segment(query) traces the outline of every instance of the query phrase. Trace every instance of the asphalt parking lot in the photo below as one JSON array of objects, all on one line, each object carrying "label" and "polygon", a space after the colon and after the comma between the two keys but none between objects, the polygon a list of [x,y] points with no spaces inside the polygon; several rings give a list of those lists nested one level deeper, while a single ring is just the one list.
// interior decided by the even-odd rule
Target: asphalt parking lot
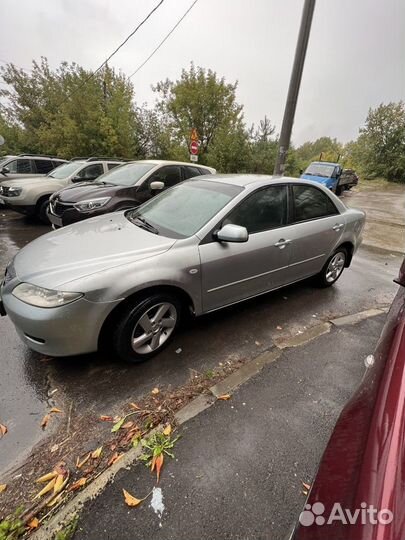
[{"label": "asphalt parking lot", "polygon": [[[169,384],[175,387],[185,382],[193,371],[204,373],[228,359],[251,358],[272,346],[274,339],[284,335],[296,335],[312,326],[337,316],[358,312],[370,308],[389,306],[397,287],[393,282],[402,259],[396,248],[402,240],[403,230],[397,218],[401,210],[397,194],[392,194],[392,204],[380,197],[360,194],[348,194],[346,203],[351,204],[350,197],[359,199],[362,204],[371,204],[372,219],[383,220],[382,215],[374,216],[378,209],[378,200],[385,208],[392,208],[394,225],[386,224],[400,240],[396,243],[392,240],[388,251],[372,243],[359,250],[350,269],[345,271],[338,283],[330,289],[320,290],[313,287],[312,283],[305,282],[187,323],[169,348],[147,364],[135,367],[121,364],[100,355],[93,355],[47,361],[29,350],[20,342],[10,321],[6,318],[0,319],[0,331],[2,374],[0,379],[1,421],[8,426],[9,432],[1,441],[0,454],[0,473],[18,467],[36,444],[57,428],[57,420],[45,432],[41,430],[40,422],[51,403],[79,417],[89,414],[113,414],[126,399],[136,400],[156,385]],[[21,248],[36,237],[49,231],[49,227],[38,224],[10,211],[0,210],[0,272],[3,272],[8,261]],[[373,239],[373,225],[370,235]]]}]

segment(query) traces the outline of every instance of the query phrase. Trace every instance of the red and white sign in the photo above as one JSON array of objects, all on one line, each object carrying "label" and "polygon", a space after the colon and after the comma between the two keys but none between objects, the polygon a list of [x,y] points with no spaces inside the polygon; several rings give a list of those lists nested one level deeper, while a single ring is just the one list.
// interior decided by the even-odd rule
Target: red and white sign
[{"label": "red and white sign", "polygon": [[198,142],[193,140],[190,145],[190,151],[192,155],[198,155],[199,147]]}]

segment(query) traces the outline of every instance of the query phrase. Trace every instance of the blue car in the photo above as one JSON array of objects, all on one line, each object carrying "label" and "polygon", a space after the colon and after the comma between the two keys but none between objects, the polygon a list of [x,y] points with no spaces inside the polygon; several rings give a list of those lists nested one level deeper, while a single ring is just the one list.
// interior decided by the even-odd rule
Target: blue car
[{"label": "blue car", "polygon": [[314,181],[319,183],[330,189],[330,190],[339,195],[341,191],[341,186],[339,186],[339,182],[342,172],[342,167],[337,163],[319,161],[311,163],[303,173],[300,178]]}]

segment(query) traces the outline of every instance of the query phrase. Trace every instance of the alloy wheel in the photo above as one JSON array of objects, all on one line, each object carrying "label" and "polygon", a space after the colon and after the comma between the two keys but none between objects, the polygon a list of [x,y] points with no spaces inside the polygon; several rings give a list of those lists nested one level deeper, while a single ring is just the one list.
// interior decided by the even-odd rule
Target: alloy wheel
[{"label": "alloy wheel", "polygon": [[331,259],[328,265],[326,272],[326,280],[328,283],[332,283],[338,279],[343,270],[345,263],[345,254],[342,252],[337,252]]},{"label": "alloy wheel", "polygon": [[157,350],[165,343],[172,333],[176,325],[177,319],[177,311],[175,306],[168,302],[163,302],[155,305],[145,310],[138,320],[134,328],[131,338],[131,344],[134,351],[140,355],[150,353]]}]

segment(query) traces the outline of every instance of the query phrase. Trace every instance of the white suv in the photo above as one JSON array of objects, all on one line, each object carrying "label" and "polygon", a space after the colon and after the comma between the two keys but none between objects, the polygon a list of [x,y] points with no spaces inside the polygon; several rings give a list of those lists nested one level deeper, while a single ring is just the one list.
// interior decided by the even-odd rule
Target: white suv
[{"label": "white suv", "polygon": [[8,155],[0,157],[0,182],[13,179],[32,177],[48,174],[54,169],[67,161],[57,157],[47,155],[21,154],[17,156]]},{"label": "white suv", "polygon": [[46,210],[50,196],[55,192],[76,182],[87,182],[92,181],[113,168],[123,163],[123,161],[112,158],[76,158],[58,167],[45,176],[26,177],[19,179],[7,180],[0,183],[0,200],[8,207],[16,211],[29,216],[35,216],[45,223],[49,223]]}]

